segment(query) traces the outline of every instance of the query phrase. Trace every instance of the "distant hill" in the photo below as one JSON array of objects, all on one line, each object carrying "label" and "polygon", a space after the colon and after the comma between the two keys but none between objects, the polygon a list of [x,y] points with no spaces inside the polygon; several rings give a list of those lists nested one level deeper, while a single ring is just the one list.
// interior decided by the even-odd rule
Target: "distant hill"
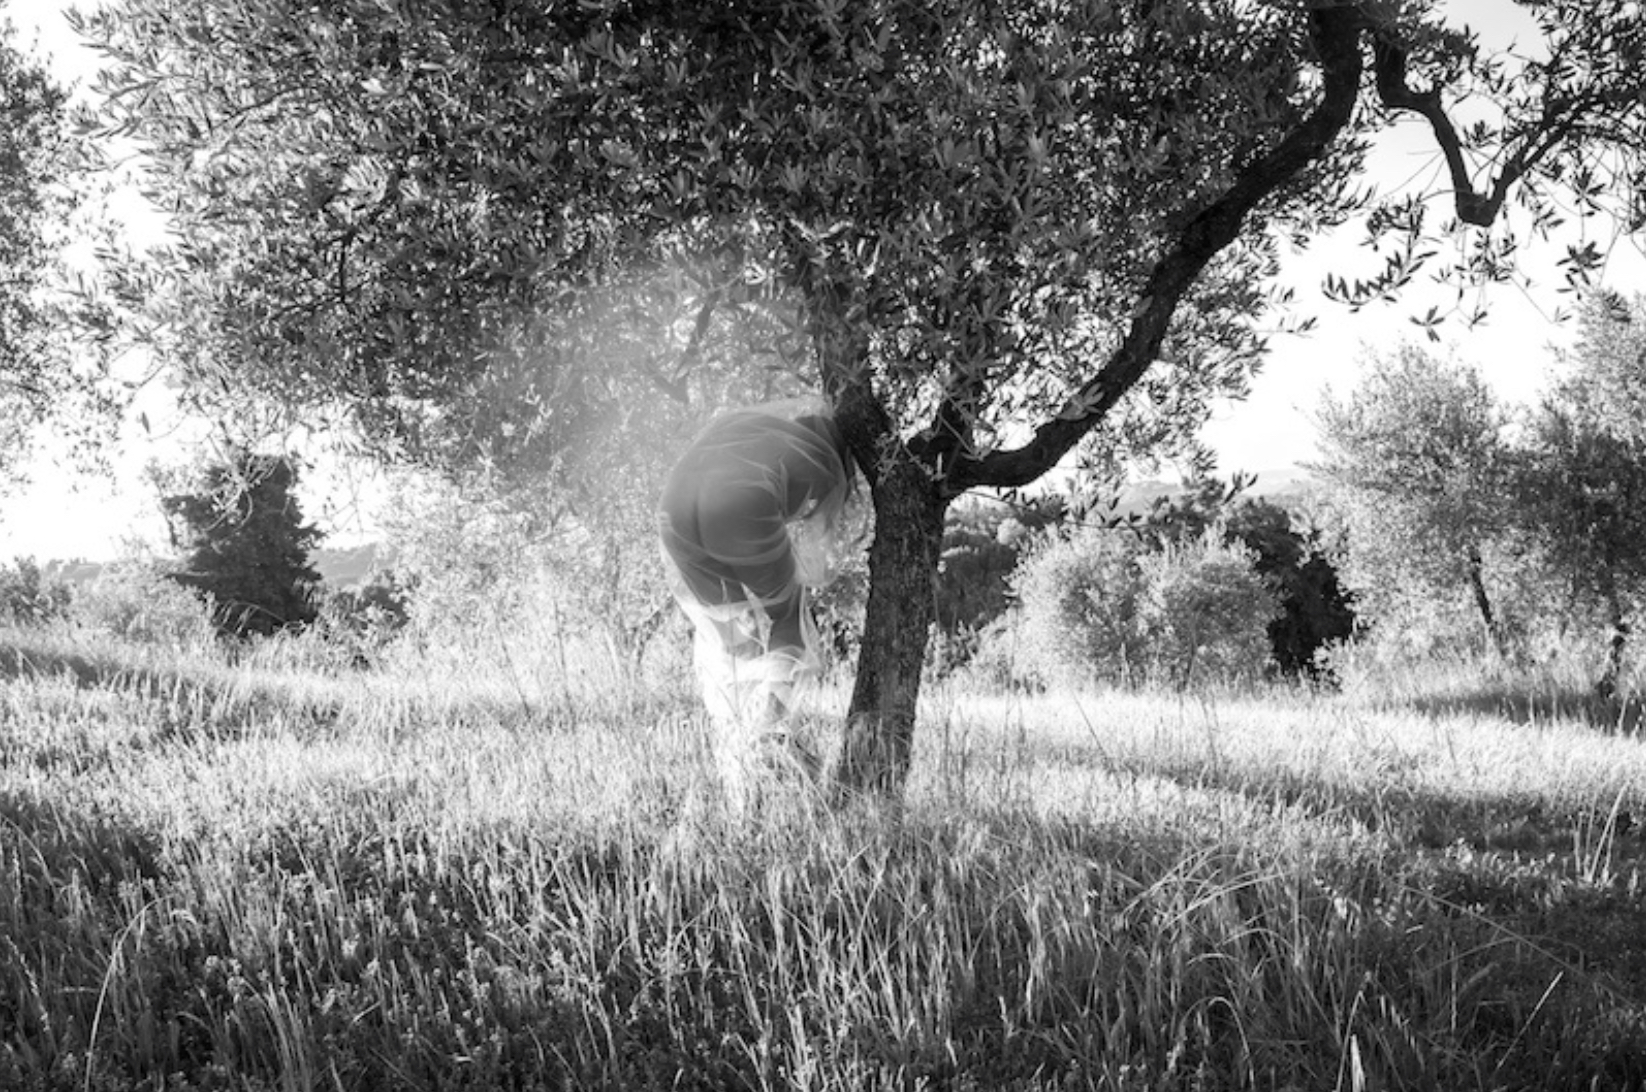
[{"label": "distant hill", "polygon": [[1320,484],[1307,470],[1297,467],[1286,467],[1255,472],[1257,480],[1245,495],[1262,498],[1283,507],[1296,503],[1318,490]]},{"label": "distant hill", "polygon": [[378,543],[368,543],[363,545],[346,549],[316,549],[311,556],[311,562],[328,585],[340,588],[360,585],[374,572],[393,564],[394,549]]},{"label": "distant hill", "polygon": [[[393,550],[376,542],[355,547],[333,549],[323,548],[313,551],[310,561],[328,586],[344,588],[360,585],[376,569],[392,563]],[[48,578],[59,579],[71,585],[85,584],[95,579],[108,567],[107,563],[75,559],[66,561],[54,560],[42,564],[42,572]]]},{"label": "distant hill", "polygon": [[[1282,507],[1294,506],[1315,489],[1317,483],[1305,470],[1295,467],[1283,467],[1252,472],[1257,480],[1240,495],[1251,498],[1259,498]],[[1157,499],[1183,494],[1182,482],[1167,482],[1156,478],[1132,483],[1121,492],[1116,510],[1119,515],[1146,512]]]}]

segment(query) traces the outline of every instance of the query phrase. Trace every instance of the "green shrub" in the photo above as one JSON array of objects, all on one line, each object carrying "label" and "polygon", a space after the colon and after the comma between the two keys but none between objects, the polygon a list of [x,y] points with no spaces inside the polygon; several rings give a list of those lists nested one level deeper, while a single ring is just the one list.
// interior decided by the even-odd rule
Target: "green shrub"
[{"label": "green shrub", "polygon": [[1028,642],[1027,629],[1020,609],[1012,608],[977,632],[973,648],[962,669],[965,676],[980,685],[986,691],[1033,692],[1042,691],[1050,680],[1050,674]]},{"label": "green shrub", "polygon": [[1273,668],[1286,675],[1319,678],[1317,653],[1354,635],[1356,623],[1355,606],[1327,549],[1322,529],[1296,517],[1294,512],[1269,500],[1241,495],[1256,479],[1236,474],[1227,485],[1213,477],[1187,483],[1182,494],[1157,499],[1147,515],[1130,523],[1153,549],[1162,549],[1168,544],[1194,541],[1216,527],[1224,540],[1251,550],[1256,570],[1271,584],[1281,609],[1268,629]]},{"label": "green shrub", "polygon": [[1212,529],[1196,540],[1149,551],[1136,537],[1119,532],[1086,531],[1053,540],[1022,563],[1014,581],[1020,609],[1015,621],[988,635],[984,670],[1019,681],[1110,682],[1130,686],[1157,679],[1181,687],[1205,678],[1228,679],[1260,673],[1270,660],[1268,625],[1280,613],[1276,596],[1256,570],[1254,554],[1240,545],[1226,543],[1221,529]]},{"label": "green shrub", "polygon": [[27,625],[38,625],[64,615],[73,597],[67,585],[46,575],[34,558],[17,557],[8,568],[0,568],[0,619]]},{"label": "green shrub", "polygon": [[1269,664],[1271,647],[1268,627],[1282,613],[1277,596],[1256,569],[1256,555],[1246,547],[1226,541],[1221,532],[1213,528],[1195,542],[1167,545],[1163,550],[1140,557],[1139,562],[1146,591],[1139,617],[1147,641],[1149,662],[1159,676],[1182,688],[1199,676],[1229,679],[1258,674]]},{"label": "green shrub", "polygon": [[378,571],[359,585],[327,590],[322,594],[321,615],[331,628],[342,628],[361,635],[391,636],[409,624],[411,588],[394,571]]},{"label": "green shrub", "polygon": [[323,588],[318,598],[319,606],[316,628],[326,644],[344,652],[353,664],[362,665],[371,661],[372,657],[407,626],[410,620],[411,589],[393,571],[377,571],[360,585],[341,588]]},{"label": "green shrub", "polygon": [[1019,662],[1027,662],[1033,674],[1046,681],[1088,682],[1098,678],[1125,683],[1140,680],[1147,661],[1146,637],[1140,617],[1145,590],[1139,563],[1143,550],[1134,537],[1123,533],[1085,530],[1051,540],[1022,562],[1012,583],[1021,608],[1018,620],[1022,630],[1015,640]]},{"label": "green shrub", "polygon": [[1042,497],[1014,503],[972,496],[962,498],[948,512],[943,538],[941,560],[935,588],[937,618],[934,644],[929,663],[940,674],[967,663],[982,646],[985,634],[1003,623],[1003,617],[1012,604],[1012,577],[1023,556],[1038,543],[1045,529],[1059,523],[1066,515],[1063,499]]},{"label": "green shrub", "polygon": [[214,640],[213,608],[209,600],[173,581],[155,566],[147,564],[112,565],[76,595],[65,615],[72,621],[92,631],[134,641],[179,648],[205,646]]}]

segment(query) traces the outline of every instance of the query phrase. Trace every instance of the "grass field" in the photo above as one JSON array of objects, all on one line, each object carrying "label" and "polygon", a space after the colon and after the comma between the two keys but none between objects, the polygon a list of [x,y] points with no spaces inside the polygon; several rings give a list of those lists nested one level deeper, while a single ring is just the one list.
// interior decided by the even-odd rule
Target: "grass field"
[{"label": "grass field", "polygon": [[[989,694],[956,682],[929,688],[907,802],[830,810],[793,785],[776,785],[756,813],[737,820],[717,807],[684,679],[617,680],[594,658],[472,647],[463,654],[404,651],[374,670],[328,669],[277,649],[230,663],[218,653],[99,643],[67,631],[0,631],[0,1089],[1267,1089],[1622,1089],[1646,1087],[1646,910],[1642,909],[1646,759],[1628,721],[1552,675],[1511,683],[1466,666],[1352,678],[1342,694],[1283,689],[1214,695]],[[824,741],[840,698],[823,693],[815,717]]]}]

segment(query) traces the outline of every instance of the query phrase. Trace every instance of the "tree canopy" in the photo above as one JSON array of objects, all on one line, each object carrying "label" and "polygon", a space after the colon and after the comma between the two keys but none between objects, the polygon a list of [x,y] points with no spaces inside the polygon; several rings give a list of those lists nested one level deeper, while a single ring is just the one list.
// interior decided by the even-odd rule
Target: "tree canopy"
[{"label": "tree canopy", "polygon": [[[712,364],[702,335],[723,317],[755,314],[771,336],[758,360],[825,388],[869,482],[879,519],[844,781],[895,787],[905,771],[945,507],[967,488],[1031,483],[1093,436],[1165,438],[1193,426],[1211,392],[1238,389],[1263,348],[1253,320],[1273,302],[1264,286],[1281,246],[1359,213],[1394,253],[1383,275],[1335,288],[1348,298],[1398,290],[1438,232],[1474,231],[1454,277],[1486,281],[1508,275],[1521,230],[1555,231],[1562,197],[1641,225],[1646,29],[1628,4],[1533,4],[1544,42],[1530,58],[1493,56],[1422,3],[1212,0],[866,0],[736,0],[713,5],[651,0],[444,2],[440,0],[118,0],[85,24],[109,53],[107,121],[153,157],[155,193],[181,237],[126,285],[151,301],[146,323],[198,395],[258,392],[304,406],[341,404],[369,434],[415,448],[465,430],[482,407],[508,407],[497,433],[555,438],[564,393],[619,366],[648,380],[629,397],[688,385]],[[1427,119],[1450,175],[1454,213],[1438,226],[1420,196],[1373,197],[1361,178],[1369,135],[1409,111]],[[657,322],[637,346],[613,349],[613,325],[660,283],[680,283],[694,322]],[[1491,107],[1464,126],[1451,113],[1470,94]]]},{"label": "tree canopy", "polygon": [[[204,391],[248,382],[285,401],[344,400],[369,426],[415,440],[484,406],[549,417],[581,376],[610,374],[590,340],[625,328],[627,363],[673,340],[644,304],[681,283],[704,311],[761,299],[790,322],[791,363],[817,357],[802,328],[839,291],[880,405],[909,431],[926,427],[956,451],[985,454],[1026,410],[1074,397],[1092,360],[1112,348],[1167,229],[1228,188],[1233,164],[1303,115],[1296,22],[1277,12],[1249,27],[1237,8],[1186,6],[1068,16],[1051,4],[1000,17],[975,4],[550,5],[194,4],[132,0],[89,24],[118,60],[106,83],[117,121],[153,155],[158,193],[182,240],[159,268],[168,353]],[[1156,383],[1166,421],[1251,363],[1258,346],[1241,321],[1262,303],[1254,282],[1272,242],[1256,235],[1223,261],[1241,274],[1212,283],[1183,315],[1170,352],[1177,380]],[[1316,216],[1293,203],[1299,231]],[[499,422],[470,421],[495,437]]]},{"label": "tree canopy", "polygon": [[1621,673],[1623,651],[1646,589],[1646,439],[1638,412],[1646,392],[1646,308],[1609,291],[1586,294],[1574,348],[1556,355],[1556,379],[1535,405],[1516,409],[1500,404],[1478,371],[1409,346],[1379,360],[1349,397],[1326,397],[1319,412],[1327,456],[1319,466],[1348,529],[1348,571],[1378,621],[1407,623],[1402,606],[1443,602],[1465,589],[1505,656],[1519,652],[1509,638],[1534,614],[1557,619],[1560,629],[1599,617],[1608,631],[1609,651],[1598,689],[1610,695]]},{"label": "tree canopy", "polygon": [[75,147],[69,135],[66,94],[40,63],[17,47],[16,31],[0,6],[0,468],[18,449],[69,384],[70,375],[45,292],[58,258],[57,249],[71,206],[69,180]]},{"label": "tree canopy", "polygon": [[1375,360],[1359,386],[1347,396],[1325,395],[1318,410],[1323,456],[1315,469],[1328,484],[1356,542],[1351,565],[1355,581],[1374,604],[1405,595],[1433,596],[1451,588],[1466,588],[1486,630],[1505,652],[1502,622],[1488,579],[1487,554],[1510,524],[1508,414],[1477,369],[1408,344]]},{"label": "tree canopy", "polygon": [[1582,600],[1598,607],[1610,630],[1610,651],[1596,689],[1610,697],[1621,674],[1624,647],[1646,592],[1646,431],[1638,414],[1646,388],[1646,300],[1595,292],[1583,306],[1578,344],[1565,358],[1568,373],[1532,411],[1514,485],[1519,519],[1543,549],[1545,564]]}]

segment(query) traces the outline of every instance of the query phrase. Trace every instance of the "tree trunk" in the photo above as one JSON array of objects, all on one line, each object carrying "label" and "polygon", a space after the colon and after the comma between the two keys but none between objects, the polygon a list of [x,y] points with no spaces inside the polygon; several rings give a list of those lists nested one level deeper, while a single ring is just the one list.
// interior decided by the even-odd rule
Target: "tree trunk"
[{"label": "tree trunk", "polygon": [[1595,688],[1597,695],[1603,699],[1612,699],[1616,694],[1618,681],[1621,676],[1624,652],[1631,629],[1619,590],[1612,572],[1608,567],[1602,578],[1602,593],[1606,604],[1611,630],[1606,667]]},{"label": "tree trunk", "polygon": [[1506,661],[1511,658],[1507,637],[1497,618],[1484,582],[1484,562],[1479,550],[1471,547],[1467,561],[1467,575],[1476,606],[1482,618],[1486,631],[1501,659]]},{"label": "tree trunk", "polygon": [[936,614],[935,582],[940,556],[945,514],[949,501],[918,463],[905,457],[886,467],[880,481],[872,486],[876,520],[874,541],[869,554],[870,586],[863,634],[843,745],[833,779],[843,796],[860,793],[892,797],[901,795],[910,768],[916,707],[930,629]]}]

